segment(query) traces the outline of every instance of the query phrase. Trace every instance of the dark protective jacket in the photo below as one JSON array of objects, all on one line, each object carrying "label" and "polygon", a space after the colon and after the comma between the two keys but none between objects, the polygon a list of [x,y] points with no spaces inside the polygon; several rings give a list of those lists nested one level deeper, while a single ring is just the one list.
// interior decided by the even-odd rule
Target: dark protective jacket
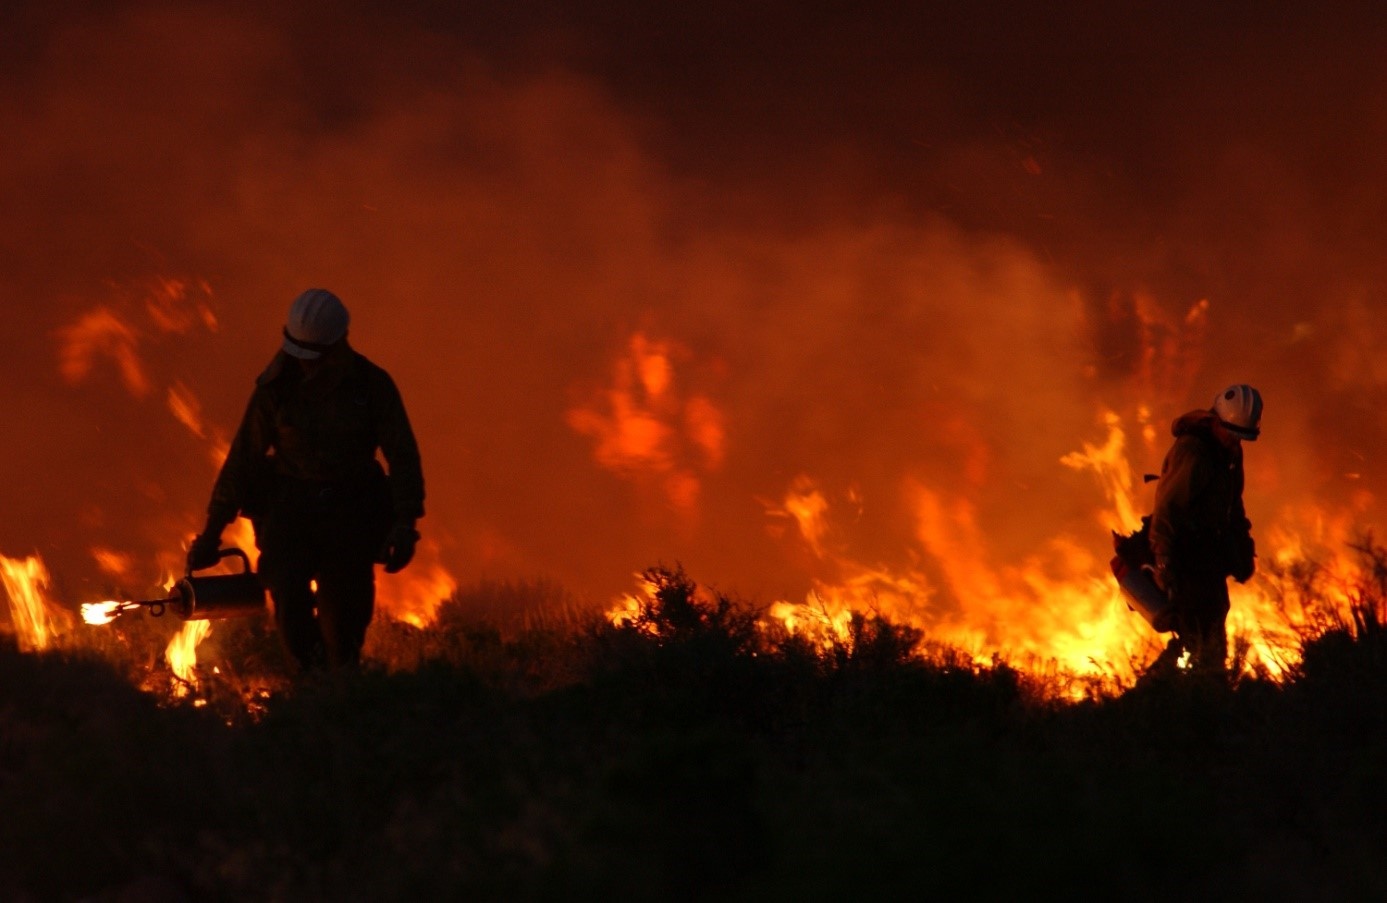
[{"label": "dark protective jacket", "polygon": [[279,485],[337,488],[363,485],[380,474],[375,452],[380,449],[388,468],[390,502],[396,521],[410,523],[423,515],[424,488],[419,451],[398,390],[387,372],[350,348],[345,342],[325,355],[317,370],[308,376],[281,351],[260,377],[213,489],[208,511],[209,524],[224,525],[241,513],[254,517]]},{"label": "dark protective jacket", "polygon": [[1150,545],[1157,560],[1167,562],[1176,575],[1233,576],[1242,581],[1251,576],[1253,561],[1252,541],[1243,503],[1244,476],[1241,447],[1228,448],[1213,433],[1214,413],[1202,410],[1188,413],[1174,420],[1171,432],[1176,438],[1163,463],[1151,520]]}]

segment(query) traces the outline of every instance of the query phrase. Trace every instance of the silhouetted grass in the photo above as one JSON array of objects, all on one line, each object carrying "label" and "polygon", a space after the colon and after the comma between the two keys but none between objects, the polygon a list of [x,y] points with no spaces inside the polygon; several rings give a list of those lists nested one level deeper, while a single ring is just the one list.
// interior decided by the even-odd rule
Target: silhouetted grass
[{"label": "silhouetted grass", "polygon": [[[1230,684],[1193,676],[1076,704],[1058,704],[1004,661],[981,667],[884,618],[858,617],[847,634],[824,647],[761,625],[754,608],[698,586],[679,567],[648,570],[653,595],[621,626],[577,609],[563,621],[495,624],[456,600],[429,631],[383,621],[373,626],[367,668],[291,681],[269,625],[248,621],[214,624],[196,697],[182,701],[139,690],[165,645],[171,627],[132,620],[91,649],[28,654],[0,645],[0,899],[56,900],[621,899],[801,900],[1037,897],[1379,899],[1387,892],[1387,758],[1382,574],[1369,568],[1350,620],[1304,640],[1302,668],[1285,684],[1251,677]],[[521,585],[475,593],[495,610],[525,595]],[[551,601],[562,594],[537,584],[536,595]],[[1387,558],[1369,545],[1369,564]]]}]

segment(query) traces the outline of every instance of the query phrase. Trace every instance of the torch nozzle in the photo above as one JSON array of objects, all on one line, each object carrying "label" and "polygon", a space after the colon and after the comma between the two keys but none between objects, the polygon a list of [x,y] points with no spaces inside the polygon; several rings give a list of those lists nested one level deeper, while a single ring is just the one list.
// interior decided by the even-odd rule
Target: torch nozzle
[{"label": "torch nozzle", "polygon": [[85,603],[81,606],[83,619],[87,624],[96,625],[109,624],[125,612],[144,607],[151,609],[151,615],[160,616],[170,599],[157,599],[155,600],[121,601],[105,601],[97,603]]},{"label": "torch nozzle", "polygon": [[81,607],[83,620],[88,624],[97,625],[108,624],[125,611],[133,607],[139,607],[139,603],[116,601],[105,601],[97,603],[84,603]]}]

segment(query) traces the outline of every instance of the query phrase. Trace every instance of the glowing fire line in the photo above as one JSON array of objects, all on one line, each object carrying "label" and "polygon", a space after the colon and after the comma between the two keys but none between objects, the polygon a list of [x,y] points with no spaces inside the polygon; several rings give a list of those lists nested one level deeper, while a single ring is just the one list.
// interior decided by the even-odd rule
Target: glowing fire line
[{"label": "glowing fire line", "polygon": [[[770,516],[792,520],[810,551],[842,575],[834,583],[816,582],[804,601],[777,601],[768,608],[768,619],[823,645],[847,642],[853,615],[878,616],[923,630],[930,641],[962,650],[984,665],[996,660],[1051,662],[1075,676],[1132,678],[1165,641],[1126,606],[1106,560],[1066,536],[1049,539],[1038,553],[1014,565],[995,567],[987,561],[985,538],[969,501],[915,483],[906,486],[916,513],[916,538],[931,564],[930,570],[895,571],[870,566],[826,549],[830,509],[826,495],[804,474],[793,480],[781,505],[768,507]],[[1272,550],[1254,581],[1229,587],[1233,605],[1228,624],[1241,671],[1283,678],[1295,666],[1299,640],[1312,633],[1313,619],[1351,625],[1352,587],[1362,578],[1361,569],[1336,550],[1349,547],[1348,517],[1329,523],[1321,514],[1302,518],[1314,527],[1309,534],[1285,524],[1266,532],[1263,542]],[[1063,466],[1094,473],[1109,506],[1098,514],[1102,525],[1117,532],[1134,530],[1141,520],[1121,417],[1106,410],[1100,414],[1106,437],[1060,459]],[[1277,576],[1309,561],[1324,562],[1314,598],[1306,598],[1306,587],[1288,586]],[[607,615],[616,624],[636,618],[650,586],[619,599]]]}]

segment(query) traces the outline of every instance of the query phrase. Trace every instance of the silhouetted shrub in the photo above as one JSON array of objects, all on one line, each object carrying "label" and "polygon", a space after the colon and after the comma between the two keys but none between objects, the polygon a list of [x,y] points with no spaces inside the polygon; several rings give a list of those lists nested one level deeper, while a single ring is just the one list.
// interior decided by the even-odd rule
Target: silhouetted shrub
[{"label": "silhouetted shrub", "polygon": [[[152,674],[167,688],[161,653],[178,621],[131,620],[98,636],[100,651],[24,655],[0,641],[0,806],[10,830],[0,850],[0,898],[11,899],[568,899],[804,899],[907,898],[914,895],[1196,897],[1248,895],[1375,899],[1387,878],[1376,840],[1387,836],[1387,786],[1379,767],[1387,739],[1382,634],[1385,554],[1373,546],[1354,613],[1304,642],[1305,666],[1288,682],[1183,680],[1069,706],[1036,692],[1034,675],[931,644],[918,630],[867,614],[831,643],[796,635],[725,596],[699,587],[678,567],[647,570],[652,593],[629,623],[495,624],[498,606],[525,607],[522,585],[491,586],[488,605],[445,605],[437,628],[376,621],[365,668],[273,683],[279,652],[269,624],[221,623],[199,651],[199,689],[181,700],[139,691],[135,682]],[[229,718],[226,703],[263,681],[254,713]]]},{"label": "silhouetted shrub", "polygon": [[898,668],[915,660],[924,636],[923,631],[907,625],[896,624],[877,614],[868,616],[854,611],[850,616],[846,638],[835,638],[827,654],[837,668],[868,669],[883,669]]},{"label": "silhouetted shrub", "polygon": [[709,640],[730,654],[750,653],[755,645],[757,612],[735,604],[729,597],[716,593],[701,599],[698,587],[679,565],[671,568],[661,565],[644,570],[640,576],[651,588],[649,595],[640,601],[638,612],[623,628],[650,636],[661,646]]}]

